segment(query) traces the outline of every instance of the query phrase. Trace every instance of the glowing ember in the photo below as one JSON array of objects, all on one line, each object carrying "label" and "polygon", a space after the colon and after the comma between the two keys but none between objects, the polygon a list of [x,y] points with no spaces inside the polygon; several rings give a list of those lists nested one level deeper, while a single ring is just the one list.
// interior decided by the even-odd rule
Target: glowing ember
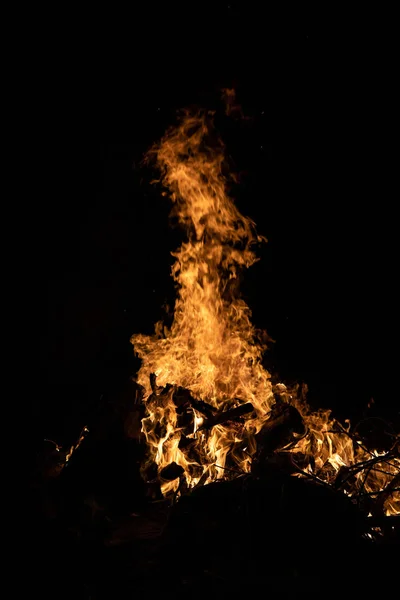
[{"label": "glowing ember", "polygon": [[[163,494],[225,478],[249,472],[257,453],[257,437],[271,417],[277,393],[280,401],[297,408],[307,429],[283,450],[300,459],[299,476],[313,476],[331,484],[340,474],[344,492],[351,496],[361,489],[366,494],[379,493],[393,480],[400,467],[398,451],[380,458],[354,442],[349,433],[330,417],[329,411],[311,413],[303,395],[280,384],[273,389],[269,374],[261,364],[266,340],[256,332],[250,320],[250,309],[238,294],[238,274],[257,260],[254,251],[255,245],[264,239],[256,234],[254,222],[241,215],[227,194],[222,168],[224,157],[222,144],[216,135],[209,114],[186,115],[178,127],[169,131],[153,151],[162,175],[162,180],[174,204],[174,214],[187,233],[187,240],[173,255],[176,259],[171,273],[178,287],[171,329],[158,322],[154,336],[135,334],[131,340],[142,363],[137,380],[145,389],[146,415],[141,424],[148,446],[148,459],[142,470],[145,478],[152,465],[156,464]],[[384,499],[386,515],[400,513],[400,495],[394,488]],[[362,461],[371,463],[366,476],[364,471],[351,468]]]}]

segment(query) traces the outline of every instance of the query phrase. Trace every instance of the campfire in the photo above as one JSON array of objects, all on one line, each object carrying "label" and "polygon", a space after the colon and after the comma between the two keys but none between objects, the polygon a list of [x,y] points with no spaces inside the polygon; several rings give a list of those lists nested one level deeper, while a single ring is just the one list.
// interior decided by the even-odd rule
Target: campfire
[{"label": "campfire", "polygon": [[268,338],[252,326],[250,309],[239,294],[239,283],[242,272],[256,261],[256,247],[267,240],[256,233],[255,222],[241,214],[227,193],[223,146],[214,129],[211,115],[201,113],[194,116],[186,113],[178,127],[171,129],[149,154],[149,159],[156,159],[161,175],[161,181],[173,203],[173,216],[185,231],[186,240],[174,254],[175,260],[172,270],[177,292],[172,325],[168,328],[162,322],[157,323],[155,336],[135,334],[131,340],[142,363],[137,379],[145,407],[142,429],[147,445],[147,458],[142,467],[143,478],[150,483],[158,481],[163,495],[178,497],[197,487],[262,471],[275,452],[284,457],[294,476],[311,479],[339,490],[351,498],[370,515],[400,515],[399,438],[393,434],[386,449],[367,447],[348,421],[343,426],[330,416],[330,411],[313,411],[308,407],[304,386],[287,387],[282,383],[274,383],[261,362]]},{"label": "campfire", "polygon": [[[159,170],[158,184],[172,203],[172,219],[181,227],[183,243],[173,254],[172,276],[177,290],[172,320],[157,322],[154,335],[135,334],[130,338],[141,365],[122,392],[106,394],[91,418],[78,429],[75,443],[63,447],[49,439],[37,457],[32,482],[32,506],[39,506],[42,519],[32,519],[38,527],[31,539],[47,534],[49,552],[45,563],[59,581],[59,564],[68,565],[68,597],[75,596],[78,584],[84,591],[82,598],[127,598],[127,590],[163,596],[183,590],[188,597],[218,597],[254,595],[259,588],[294,597],[325,585],[333,571],[353,564],[356,556],[363,567],[373,564],[380,585],[393,560],[389,554],[398,533],[397,526],[400,515],[400,435],[389,421],[366,415],[360,423],[340,422],[327,410],[313,410],[308,403],[306,385],[283,383],[262,364],[271,338],[252,324],[250,309],[240,294],[239,284],[246,269],[256,263],[258,247],[268,241],[257,233],[255,222],[241,214],[228,191],[231,178],[222,144],[210,113],[188,113],[147,153],[147,160]],[[354,572],[352,594],[369,591],[369,581]]]}]

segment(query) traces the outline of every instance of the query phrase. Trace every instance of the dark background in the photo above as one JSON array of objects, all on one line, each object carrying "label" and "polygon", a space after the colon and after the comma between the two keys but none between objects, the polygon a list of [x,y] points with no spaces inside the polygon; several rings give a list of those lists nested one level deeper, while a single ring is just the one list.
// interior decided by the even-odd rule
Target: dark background
[{"label": "dark background", "polygon": [[[38,140],[33,152],[40,163],[38,198],[35,202],[34,239],[29,251],[35,257],[30,294],[37,303],[32,319],[39,324],[40,334],[34,352],[39,358],[32,409],[32,432],[35,438],[49,437],[64,443],[73,441],[104,394],[112,395],[138,367],[129,339],[133,332],[151,332],[165,301],[173,302],[173,285],[169,278],[170,252],[179,245],[180,235],[168,228],[169,203],[150,182],[155,172],[140,166],[145,151],[177,120],[176,110],[189,106],[216,109],[216,124],[226,144],[229,163],[240,176],[234,193],[241,211],[253,218],[269,242],[260,252],[261,260],[246,273],[242,291],[253,311],[253,321],[277,340],[265,360],[285,381],[305,381],[309,385],[311,402],[316,406],[332,407],[340,417],[358,417],[373,396],[379,414],[392,416],[398,411],[397,370],[398,309],[397,296],[397,139],[395,135],[395,70],[391,37],[354,31],[345,35],[305,26],[292,33],[280,34],[251,7],[239,2],[214,6],[209,2],[184,15],[178,6],[137,11],[126,32],[110,26],[97,31],[95,24],[75,35],[53,33],[51,45],[45,43],[36,68],[34,92],[39,107]],[[223,87],[234,87],[247,120],[225,118],[220,99]]]}]

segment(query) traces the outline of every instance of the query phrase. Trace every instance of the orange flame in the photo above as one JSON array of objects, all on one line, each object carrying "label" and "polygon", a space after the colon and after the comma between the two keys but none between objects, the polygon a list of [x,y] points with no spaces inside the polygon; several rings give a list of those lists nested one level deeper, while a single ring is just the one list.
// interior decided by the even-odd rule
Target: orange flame
[{"label": "orange flame", "polygon": [[[257,235],[254,222],[240,214],[227,192],[223,168],[224,162],[223,145],[216,135],[209,114],[185,115],[178,127],[169,131],[151,153],[155,156],[162,175],[162,182],[169,192],[174,205],[173,213],[186,231],[189,239],[172,255],[176,258],[171,273],[178,287],[171,329],[158,322],[154,337],[135,333],[130,340],[142,362],[137,382],[144,387],[146,396],[146,415],[142,422],[142,429],[148,445],[149,456],[143,472],[155,462],[162,477],[163,468],[174,463],[180,467],[181,479],[164,480],[161,487],[163,494],[177,490],[183,481],[189,487],[230,476],[231,472],[249,472],[256,449],[256,435],[268,420],[275,401],[270,376],[262,364],[262,355],[266,348],[265,339],[258,335],[251,322],[251,310],[238,294],[238,277],[242,269],[249,267],[256,261],[254,246],[265,239]],[[303,397],[281,385],[280,394],[300,411],[307,428],[307,434],[286,450],[309,458],[304,471],[328,482],[333,481],[341,469],[354,464],[356,460],[367,460],[372,457],[360,447],[354,452],[353,442],[344,429],[338,431],[328,412],[311,413]],[[242,423],[218,423],[208,429],[204,427],[206,420],[204,409],[199,410],[195,400],[205,402],[212,410],[221,411],[251,403],[255,411]],[[355,474],[353,486],[362,486],[367,492],[376,492],[384,487],[388,480],[378,479],[376,468],[370,470],[368,481],[360,482],[360,475]],[[188,390],[195,401],[183,420],[175,396],[180,387]],[[386,507],[390,514],[400,511],[393,494]],[[151,386],[152,373],[158,378]]]}]

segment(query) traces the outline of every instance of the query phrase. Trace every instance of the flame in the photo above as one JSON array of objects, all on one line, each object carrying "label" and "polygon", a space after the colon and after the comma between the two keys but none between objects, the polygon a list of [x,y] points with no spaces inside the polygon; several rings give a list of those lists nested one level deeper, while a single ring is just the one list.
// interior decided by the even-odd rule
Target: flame
[{"label": "flame", "polygon": [[75,445],[72,445],[66,455],[65,459],[65,463],[68,463],[71,457],[75,450],[77,450],[82,443],[86,437],[87,433],[89,433],[89,429],[85,426],[84,426]]},{"label": "flame", "polygon": [[[136,334],[130,339],[142,362],[137,382],[144,387],[146,414],[141,424],[148,448],[148,459],[143,468],[143,475],[149,479],[152,465],[156,465],[163,495],[178,491],[182,485],[190,487],[249,471],[257,451],[256,437],[270,417],[275,401],[270,375],[261,363],[267,336],[261,336],[251,324],[251,311],[237,291],[241,272],[256,262],[255,246],[266,239],[257,234],[254,222],[241,214],[227,193],[223,145],[215,132],[210,113],[200,113],[196,115],[185,114],[178,127],[171,129],[149,154],[156,158],[161,174],[161,182],[168,189],[173,205],[173,215],[187,233],[187,239],[173,255],[175,260],[171,273],[178,289],[171,328],[158,322],[154,336]],[[328,483],[334,481],[340,472],[359,461],[371,461],[371,454],[360,446],[355,447],[347,430],[337,424],[328,411],[311,412],[304,397],[297,389],[289,390],[282,384],[277,387],[282,399],[298,408],[306,425],[306,434],[285,449],[295,459],[302,456],[301,476],[311,475]],[[400,466],[393,458],[392,463],[379,470],[379,461],[372,464],[367,477],[360,472],[350,473],[344,491],[351,496],[357,490],[370,494],[382,491]],[[253,410],[243,418],[215,423],[213,415],[235,408],[245,410],[250,404]],[[392,493],[384,502],[387,514],[399,513],[399,502]],[[190,392],[191,403],[180,403],[179,397]],[[175,464],[174,474],[164,478],[165,468]]]}]

